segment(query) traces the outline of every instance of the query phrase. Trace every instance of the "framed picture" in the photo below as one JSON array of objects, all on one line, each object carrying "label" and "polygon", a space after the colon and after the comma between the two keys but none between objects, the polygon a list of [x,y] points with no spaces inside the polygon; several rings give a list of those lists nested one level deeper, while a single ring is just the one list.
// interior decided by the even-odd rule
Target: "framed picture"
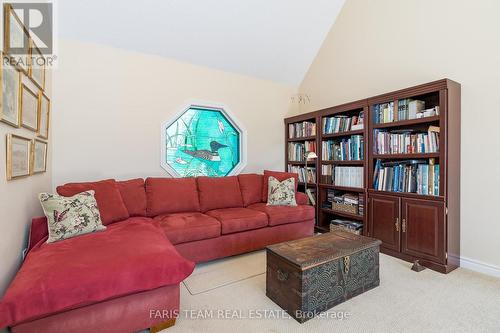
[{"label": "framed picture", "polygon": [[39,173],[46,172],[47,166],[47,154],[48,146],[47,142],[42,141],[34,138],[33,143],[33,154],[32,169],[32,173],[34,174]]},{"label": "framed picture", "polygon": [[38,115],[39,99],[37,94],[35,93],[23,83],[21,83],[21,100],[20,104],[21,108],[21,125],[26,128],[36,132],[38,131]]},{"label": "framed picture", "polygon": [[30,39],[30,48],[31,70],[30,72],[32,80],[36,83],[36,85],[43,90],[45,89],[45,80],[46,70],[45,59],[41,51],[36,45],[32,39]]},{"label": "framed picture", "polygon": [[0,82],[2,86],[0,93],[0,121],[1,121],[15,127],[20,127],[20,100],[21,78],[21,72],[15,67],[8,64],[5,57],[0,53],[2,61],[0,65]]},{"label": "framed picture", "polygon": [[[14,60],[19,67],[25,74],[29,75],[30,69],[30,41],[29,32],[17,15],[10,4],[4,4],[4,52],[7,54],[15,54],[17,55]],[[15,52],[11,51],[15,50]]]},{"label": "framed picture", "polygon": [[49,135],[50,105],[51,107],[50,99],[40,90],[39,97],[39,104],[38,127],[38,131],[37,133],[38,137],[42,138],[47,140]]},{"label": "framed picture", "polygon": [[30,175],[31,169],[30,170],[32,140],[19,136],[11,134],[7,134],[7,154],[6,158],[7,166],[6,165],[7,180],[10,180],[25,177]]}]

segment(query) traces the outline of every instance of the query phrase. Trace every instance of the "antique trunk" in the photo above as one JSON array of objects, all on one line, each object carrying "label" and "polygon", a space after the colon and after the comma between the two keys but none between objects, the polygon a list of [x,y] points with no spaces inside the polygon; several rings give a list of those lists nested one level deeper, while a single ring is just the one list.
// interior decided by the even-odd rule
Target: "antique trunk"
[{"label": "antique trunk", "polygon": [[312,318],[317,314],[379,285],[379,249],[380,241],[370,238],[341,231],[337,231],[274,245],[267,247],[266,295],[300,323]]}]

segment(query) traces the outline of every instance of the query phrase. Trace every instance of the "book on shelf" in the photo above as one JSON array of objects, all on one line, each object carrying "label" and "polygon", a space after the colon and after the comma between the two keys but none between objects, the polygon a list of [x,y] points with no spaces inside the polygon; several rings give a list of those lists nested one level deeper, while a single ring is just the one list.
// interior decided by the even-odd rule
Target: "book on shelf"
[{"label": "book on shelf", "polygon": [[391,131],[374,129],[374,154],[400,154],[423,153],[430,153],[439,152],[439,127],[435,126],[429,126],[427,133],[417,132],[411,129],[407,130],[395,130]]},{"label": "book on shelf", "polygon": [[315,122],[303,121],[305,122],[292,123],[288,125],[289,133],[289,137],[290,139],[297,138],[315,136],[316,134],[316,124]]},{"label": "book on shelf", "polygon": [[328,140],[322,142],[322,159],[332,161],[355,161],[362,160],[364,155],[364,140],[362,135],[354,135],[349,138],[345,138],[341,140]]},{"label": "book on shelf", "polygon": [[315,152],[316,150],[316,142],[314,141],[307,141],[303,142],[289,142],[288,145],[288,160],[291,161],[300,162],[304,162],[305,160],[305,156],[304,158],[305,153],[311,151]]},{"label": "book on shelf", "polygon": [[337,166],[333,166],[333,184],[337,186],[348,187],[363,188],[363,181],[364,175],[363,173],[364,167],[355,167]]},{"label": "book on shelf", "polygon": [[439,191],[440,175],[439,164],[435,164],[435,159],[432,158],[428,160],[412,160],[402,161],[382,162],[380,159],[376,161],[374,170],[373,187],[375,190],[395,192],[418,193],[416,194],[439,196]]},{"label": "book on shelf", "polygon": [[296,166],[288,164],[288,172],[294,173],[298,174],[298,181],[304,183],[316,183],[316,168],[314,167],[310,167],[308,166],[306,171],[306,168],[301,166]]},{"label": "book on shelf", "polygon": [[388,103],[375,104],[373,107],[373,118],[375,124],[394,122],[394,102],[390,102]]},{"label": "book on shelf", "polygon": [[364,129],[364,112],[360,111],[358,115],[350,116],[345,115],[341,115],[330,117],[323,117],[323,133],[326,134],[338,133],[343,132]]}]

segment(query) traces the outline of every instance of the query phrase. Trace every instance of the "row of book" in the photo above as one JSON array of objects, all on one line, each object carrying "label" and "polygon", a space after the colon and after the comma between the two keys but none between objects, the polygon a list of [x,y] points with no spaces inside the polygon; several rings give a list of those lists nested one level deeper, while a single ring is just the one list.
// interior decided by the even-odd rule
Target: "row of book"
[{"label": "row of book", "polygon": [[364,113],[361,111],[358,115],[350,116],[342,115],[330,117],[323,118],[323,134],[329,134],[336,133],[348,131],[360,130],[364,128]]},{"label": "row of book", "polygon": [[303,142],[292,142],[288,143],[288,160],[291,161],[297,161],[301,162],[305,161],[305,153],[310,151],[315,152],[316,150],[316,142],[314,141],[307,141]]},{"label": "row of book", "polygon": [[391,131],[383,130],[374,130],[374,153],[379,154],[400,154],[423,153],[431,153],[439,151],[439,134],[440,128],[436,126],[429,126],[427,133],[416,133],[412,130],[395,130]]},{"label": "row of book", "polygon": [[429,159],[429,161],[423,160],[413,160],[393,162],[382,162],[377,159],[374,172],[374,180],[373,185],[374,189],[382,191],[418,193],[417,194],[438,196],[440,191],[440,171],[439,164],[435,164],[435,159]]},{"label": "row of book", "polygon": [[314,167],[307,167],[307,171],[305,167],[290,165],[288,165],[288,172],[294,173],[298,174],[298,180],[299,182],[308,183],[316,183],[316,168]]},{"label": "row of book", "polygon": [[322,181],[324,182],[333,184],[337,186],[350,187],[363,188],[363,180],[364,176],[363,171],[364,167],[350,167],[342,166],[322,165],[322,174],[323,178]]},{"label": "row of book", "polygon": [[289,138],[297,138],[315,136],[316,134],[316,124],[317,123],[313,122],[303,121],[305,122],[292,123],[288,125],[289,127]]},{"label": "row of book", "polygon": [[330,140],[322,142],[322,159],[325,160],[343,161],[362,160],[364,155],[364,141],[362,135],[354,135],[349,138],[345,138],[341,140]]},{"label": "row of book", "polygon": [[425,101],[411,99],[411,98],[398,100],[398,107],[396,113],[394,109],[394,102],[384,103],[374,105],[373,110],[374,124],[380,124],[413,119],[417,119],[439,115],[439,106],[434,106],[427,109],[425,107]]}]

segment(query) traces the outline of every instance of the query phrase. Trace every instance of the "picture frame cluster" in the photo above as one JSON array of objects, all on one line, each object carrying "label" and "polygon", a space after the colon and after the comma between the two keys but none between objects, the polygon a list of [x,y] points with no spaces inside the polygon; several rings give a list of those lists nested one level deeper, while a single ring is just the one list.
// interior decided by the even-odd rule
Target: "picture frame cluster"
[{"label": "picture frame cluster", "polygon": [[[11,180],[26,177],[34,174],[46,172],[47,168],[47,157],[50,126],[51,100],[46,93],[46,67],[43,55],[27,29],[17,15],[10,4],[4,4],[4,51],[0,53],[1,62],[0,67],[0,122],[18,129],[24,128],[34,133],[35,137],[31,139],[17,134],[6,134],[7,143],[6,156],[6,174],[7,180]],[[13,44],[18,45],[26,45],[26,54],[20,58],[17,54],[15,59],[9,52]],[[43,61],[32,61],[36,59]]]}]

